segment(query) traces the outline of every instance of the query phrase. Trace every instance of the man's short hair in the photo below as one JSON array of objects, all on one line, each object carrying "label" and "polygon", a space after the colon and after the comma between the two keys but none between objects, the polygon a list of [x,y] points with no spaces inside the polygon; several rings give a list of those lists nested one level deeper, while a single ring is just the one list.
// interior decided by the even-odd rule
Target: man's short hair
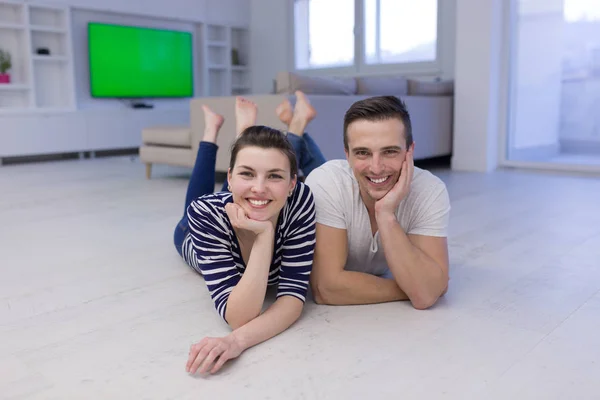
[{"label": "man's short hair", "polygon": [[354,122],[359,120],[378,121],[382,121],[395,118],[400,120],[403,124],[405,129],[405,136],[407,149],[412,145],[413,141],[411,120],[405,104],[402,100],[394,96],[377,96],[355,102],[347,111],[344,118],[344,125],[343,138],[345,151],[349,151],[347,130],[349,125]]}]

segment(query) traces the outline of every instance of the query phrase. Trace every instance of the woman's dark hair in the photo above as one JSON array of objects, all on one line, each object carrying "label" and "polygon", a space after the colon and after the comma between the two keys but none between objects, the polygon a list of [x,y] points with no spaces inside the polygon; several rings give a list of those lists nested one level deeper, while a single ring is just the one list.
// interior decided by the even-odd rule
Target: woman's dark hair
[{"label": "woman's dark hair", "polygon": [[276,149],[282,152],[288,158],[290,165],[291,178],[297,176],[298,170],[297,162],[294,150],[290,143],[281,131],[268,127],[267,126],[252,126],[244,130],[243,132],[233,144],[231,148],[231,155],[229,169],[233,170],[238,153],[243,149],[247,147],[257,147],[265,149]]},{"label": "woman's dark hair", "polygon": [[347,130],[350,124],[358,120],[366,120],[374,122],[386,120],[394,118],[398,119],[403,123],[405,130],[405,136],[407,149],[412,145],[413,141],[412,130],[412,126],[409,113],[404,102],[395,96],[377,96],[355,102],[347,111],[344,118],[343,138],[345,151],[349,151]]}]

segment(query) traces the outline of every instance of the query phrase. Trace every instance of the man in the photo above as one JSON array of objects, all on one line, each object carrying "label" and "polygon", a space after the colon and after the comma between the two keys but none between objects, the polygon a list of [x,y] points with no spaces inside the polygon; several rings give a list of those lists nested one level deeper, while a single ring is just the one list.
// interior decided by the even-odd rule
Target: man
[{"label": "man", "polygon": [[414,167],[413,159],[414,147],[410,117],[404,103],[395,97],[385,96],[365,99],[354,103],[346,113],[344,120],[344,145],[347,160],[332,160],[314,170],[305,181],[314,194],[317,216],[316,241],[311,284],[316,303],[337,305],[374,303],[409,300],[416,309],[428,309],[448,290],[448,263],[447,230],[450,206],[447,190],[443,182],[427,171]]}]

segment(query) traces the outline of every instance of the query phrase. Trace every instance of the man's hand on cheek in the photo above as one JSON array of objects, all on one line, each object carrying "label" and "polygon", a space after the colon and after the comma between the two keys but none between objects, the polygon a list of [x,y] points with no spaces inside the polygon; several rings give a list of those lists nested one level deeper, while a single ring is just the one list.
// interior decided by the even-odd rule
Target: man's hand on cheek
[{"label": "man's hand on cheek", "polygon": [[401,201],[408,195],[414,172],[414,163],[412,149],[406,153],[406,156],[401,168],[401,172],[398,181],[386,195],[375,203],[376,217],[382,215],[395,214],[396,211]]}]

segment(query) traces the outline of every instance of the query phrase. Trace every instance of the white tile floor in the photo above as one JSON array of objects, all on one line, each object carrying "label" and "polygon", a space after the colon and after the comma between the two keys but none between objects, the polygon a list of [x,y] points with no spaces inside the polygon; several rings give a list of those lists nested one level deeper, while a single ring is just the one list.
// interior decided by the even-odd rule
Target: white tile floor
[{"label": "white tile floor", "polygon": [[600,178],[505,171],[488,174],[439,172],[448,186],[453,206],[450,232],[451,280],[449,293],[430,311],[415,311],[406,303],[348,307],[317,306],[310,301],[301,320],[284,334],[248,351],[217,375],[208,378],[190,377],[184,370],[189,345],[207,335],[223,335],[229,331],[216,314],[201,278],[188,269],[172,246],[172,230],[182,211],[188,171],[156,166],[152,181],[144,180],[144,168],[135,160],[118,158],[1,167],[0,175],[0,399],[436,399],[600,399]]}]

